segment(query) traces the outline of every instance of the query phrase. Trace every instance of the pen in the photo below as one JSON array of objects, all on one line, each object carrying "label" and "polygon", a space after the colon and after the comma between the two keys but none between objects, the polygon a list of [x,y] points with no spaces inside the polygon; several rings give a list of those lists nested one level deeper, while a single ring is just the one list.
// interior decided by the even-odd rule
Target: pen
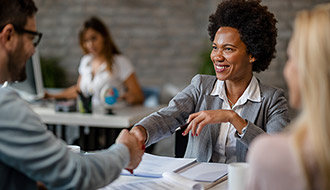
[{"label": "pen", "polygon": [[175,131],[184,130],[187,128],[190,123],[190,122],[187,123],[177,128]]}]

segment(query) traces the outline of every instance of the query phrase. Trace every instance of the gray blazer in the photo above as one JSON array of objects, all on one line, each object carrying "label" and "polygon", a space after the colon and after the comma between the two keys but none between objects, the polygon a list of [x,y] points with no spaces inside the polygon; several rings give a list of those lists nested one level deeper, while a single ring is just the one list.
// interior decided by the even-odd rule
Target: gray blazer
[{"label": "gray blazer", "polygon": [[[215,76],[203,75],[196,75],[192,80],[191,84],[173,98],[170,102],[168,106],[146,117],[136,124],[145,127],[149,135],[147,146],[173,134],[177,128],[186,122],[190,114],[204,110],[212,110],[221,109],[223,101],[217,96],[210,95],[217,79]],[[241,114],[248,122],[247,130],[242,138],[236,135],[237,140],[236,147],[236,151],[237,161],[245,161],[248,147],[253,139],[257,136],[264,133],[275,133],[280,131],[290,122],[288,111],[287,102],[283,90],[265,85],[259,82],[261,97],[261,102],[255,102],[249,101],[245,104]],[[207,162],[211,160],[213,147],[216,143],[219,135],[219,124],[208,124],[197,137],[189,135],[189,139],[185,155],[188,158],[196,158],[201,162]]]}]

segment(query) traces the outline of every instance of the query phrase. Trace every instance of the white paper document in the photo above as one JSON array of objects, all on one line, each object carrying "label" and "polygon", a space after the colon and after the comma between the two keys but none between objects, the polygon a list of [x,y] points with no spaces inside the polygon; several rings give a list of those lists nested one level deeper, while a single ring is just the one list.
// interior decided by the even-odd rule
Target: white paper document
[{"label": "white paper document", "polygon": [[200,162],[202,163],[197,163],[192,167],[187,170],[180,172],[180,176],[181,175],[192,180],[204,182],[213,182],[223,177],[228,174],[227,167],[228,169],[227,164],[216,163],[212,163]]},{"label": "white paper document", "polygon": [[[196,162],[196,159],[177,158],[161,156],[152,155],[152,154],[145,153],[142,158],[142,160],[138,167],[134,170],[134,175],[138,176],[149,177],[160,178],[164,172],[174,172],[195,162]],[[121,175],[132,175],[127,170],[123,170]]]},{"label": "white paper document", "polygon": [[131,175],[121,177],[122,180],[116,181],[100,190],[174,190],[199,190],[208,189],[226,180],[227,170],[227,164],[215,163],[197,162],[196,159],[186,159],[169,157],[157,156],[145,153],[139,166],[134,171],[134,176],[142,176],[146,178],[132,176],[128,171],[124,170],[122,171],[122,175]]},{"label": "white paper document", "polygon": [[162,176],[163,176],[163,178],[148,180],[134,181],[115,184],[117,183],[113,183],[101,189],[103,190],[155,190],[159,189],[164,190],[204,190],[204,188],[203,184],[189,179],[182,176],[173,172],[165,172]]}]

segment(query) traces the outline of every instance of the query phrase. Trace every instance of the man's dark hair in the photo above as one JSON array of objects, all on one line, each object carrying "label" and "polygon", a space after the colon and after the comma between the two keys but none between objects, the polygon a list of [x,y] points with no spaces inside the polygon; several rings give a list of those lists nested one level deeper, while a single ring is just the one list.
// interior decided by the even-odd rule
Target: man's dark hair
[{"label": "man's dark hair", "polygon": [[35,15],[37,11],[37,8],[34,3],[33,0],[0,0],[0,31],[2,31],[3,27],[8,24],[12,24],[17,27],[22,28],[24,28],[27,22],[27,18]]},{"label": "man's dark hair", "polygon": [[257,59],[253,64],[253,71],[259,72],[267,69],[271,61],[275,56],[276,51],[275,49],[277,33],[276,23],[277,21],[275,18],[273,13],[269,12],[267,6],[260,5],[260,0],[249,1],[243,0],[228,0],[219,4],[215,13],[209,16],[209,20],[208,33],[209,31],[210,40],[213,41],[215,37],[217,30],[221,27],[231,27],[237,29],[239,32],[241,40],[243,41],[247,48],[247,52]]}]

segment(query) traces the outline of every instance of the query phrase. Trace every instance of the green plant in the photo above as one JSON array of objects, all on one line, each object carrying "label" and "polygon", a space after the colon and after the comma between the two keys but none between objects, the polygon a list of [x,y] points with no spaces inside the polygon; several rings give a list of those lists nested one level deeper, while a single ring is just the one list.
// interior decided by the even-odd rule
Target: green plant
[{"label": "green plant", "polygon": [[65,87],[66,85],[66,78],[65,71],[59,64],[59,58],[51,57],[40,57],[40,59],[42,74],[43,79],[44,87],[49,88],[58,88]]},{"label": "green plant", "polygon": [[214,69],[213,64],[210,58],[210,54],[212,50],[211,48],[206,48],[201,52],[200,56],[201,62],[201,64],[198,70],[198,73],[201,74],[215,75],[215,73]]}]

